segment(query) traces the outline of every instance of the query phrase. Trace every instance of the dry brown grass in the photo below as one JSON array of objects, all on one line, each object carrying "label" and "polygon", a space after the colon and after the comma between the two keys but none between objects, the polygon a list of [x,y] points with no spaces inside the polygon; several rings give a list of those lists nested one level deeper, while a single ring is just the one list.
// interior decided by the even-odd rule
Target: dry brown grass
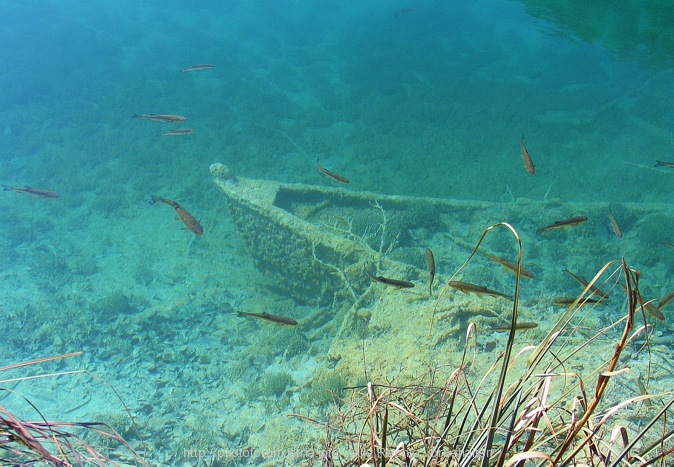
[{"label": "dry brown grass", "polygon": [[[10,408],[0,405],[0,465],[23,466],[48,465],[68,467],[73,466],[107,466],[136,465],[149,466],[146,462],[115,430],[105,423],[81,421],[71,422],[47,421],[38,408],[26,398],[19,396],[33,408],[38,417],[38,420],[25,420],[15,416]],[[111,448],[101,448],[93,446],[84,439],[87,433],[94,433],[111,442],[106,444],[117,448],[115,454],[123,453],[125,460],[113,460]],[[72,353],[19,363],[0,368],[0,373],[11,369],[33,365],[81,354],[81,352]],[[0,385],[12,381],[85,372],[86,370],[71,371],[30,376],[8,380],[0,380]],[[9,391],[11,390],[0,387],[0,391]]]},{"label": "dry brown grass", "polygon": [[[322,466],[398,466],[503,467],[532,465],[547,466],[669,466],[674,462],[674,429],[672,421],[673,392],[657,395],[641,394],[630,397],[614,389],[613,378],[630,371],[630,356],[624,350],[637,348],[636,355],[649,355],[648,339],[652,329],[645,314],[639,288],[639,272],[630,268],[624,260],[606,264],[536,346],[515,346],[520,277],[518,273],[514,296],[510,332],[506,347],[499,354],[484,355],[477,351],[477,328],[471,324],[467,328],[461,361],[451,369],[434,368],[414,381],[390,382],[383,375],[361,387],[353,387],[330,421],[324,423],[327,435],[323,442]],[[606,275],[615,289],[615,295],[624,294],[624,314],[602,329],[589,331],[582,326],[584,317],[594,310],[581,299],[591,292],[591,287]],[[470,256],[457,273],[472,259],[486,235],[495,227],[505,226],[511,230],[519,245],[518,269],[521,265],[522,250],[519,235],[509,224],[499,223],[486,230]],[[309,462],[315,466],[319,458]]]}]

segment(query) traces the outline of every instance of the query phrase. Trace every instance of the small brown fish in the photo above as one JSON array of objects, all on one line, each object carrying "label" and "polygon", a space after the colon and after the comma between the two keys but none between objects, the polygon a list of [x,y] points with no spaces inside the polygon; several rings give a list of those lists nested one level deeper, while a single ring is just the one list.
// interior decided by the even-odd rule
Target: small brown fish
[{"label": "small brown fish", "polygon": [[293,326],[299,323],[294,319],[282,316],[270,314],[265,312],[259,313],[243,312],[239,311],[238,314],[241,316],[247,316],[267,320],[278,324],[285,325],[289,325]]},{"label": "small brown fish", "polygon": [[674,168],[674,162],[669,162],[658,160],[656,160],[656,163],[654,167],[658,167],[663,166],[671,168]]},{"label": "small brown fish", "polygon": [[431,249],[427,248],[425,252],[426,259],[430,277],[429,286],[429,295],[433,296],[432,295],[432,286],[435,276],[436,271],[435,264],[434,256]]},{"label": "small brown fish", "polygon": [[214,68],[214,64],[197,64],[181,69],[181,72],[196,71],[209,69]]},{"label": "small brown fish", "polygon": [[197,235],[203,235],[203,229],[199,222],[185,209],[178,203],[172,200],[168,199],[161,198],[151,194],[151,200],[150,204],[154,204],[160,202],[167,204],[173,207],[176,211],[181,220],[182,220],[188,229]]},{"label": "small brown fish", "polygon": [[577,216],[566,219],[554,222],[554,223],[542,228],[538,229],[536,233],[541,233],[545,231],[564,228],[578,225],[588,220],[587,216]]},{"label": "small brown fish", "polygon": [[[505,268],[517,274],[517,264],[491,254],[483,252],[483,254],[492,260],[500,264]],[[529,278],[534,279],[535,277],[534,273],[521,267],[521,276]]]},{"label": "small brown fish", "polygon": [[188,128],[180,128],[182,129],[177,129],[164,132],[160,133],[159,136],[164,136],[181,135],[190,134],[194,132],[194,129]]},{"label": "small brown fish", "polygon": [[343,176],[326,169],[319,164],[319,160],[318,158],[316,163],[319,171],[336,180],[342,183],[346,184],[350,183],[350,180]]},{"label": "small brown fish", "polygon": [[47,198],[52,199],[59,198],[61,195],[53,191],[26,186],[22,187],[14,186],[0,185],[3,187],[3,191],[15,191],[20,193],[24,193],[35,197],[42,198]]},{"label": "small brown fish", "polygon": [[615,234],[620,238],[624,237],[623,236],[623,233],[620,227],[610,209],[609,209],[608,213],[611,224]]},{"label": "small brown fish", "polygon": [[650,315],[659,320],[665,320],[665,316],[664,315],[660,310],[658,306],[654,305],[651,300],[651,302],[648,302],[643,305],[644,308]]},{"label": "small brown fish", "polygon": [[496,291],[487,288],[483,286],[478,285],[460,281],[449,281],[448,284],[449,286],[459,290],[466,294],[473,293],[479,296],[484,294],[489,295],[495,297],[500,297],[508,299],[512,301],[515,299],[512,296]]},{"label": "small brown fish", "polygon": [[[576,297],[558,297],[554,299],[554,303],[566,306],[570,305],[576,301]],[[602,298],[595,299],[587,297],[589,298],[582,298],[577,302],[581,305],[588,304],[595,304],[602,303],[606,300]]]},{"label": "small brown fish", "polygon": [[524,135],[522,135],[520,143],[521,144],[522,158],[524,162],[524,166],[530,175],[535,175],[535,167],[529,154],[525,146],[524,141]]},{"label": "small brown fish", "polygon": [[[516,330],[525,330],[532,329],[538,327],[538,323],[532,322],[518,322],[515,327]],[[493,331],[497,331],[504,332],[510,331],[511,327],[510,323],[505,325],[501,325],[492,327],[487,330]]]},{"label": "small brown fish", "polygon": [[392,279],[381,276],[373,276],[367,272],[366,273],[370,278],[374,282],[379,282],[389,286],[400,288],[413,288],[414,284],[411,282],[402,280]]},{"label": "small brown fish", "polygon": [[[641,374],[639,374],[637,380],[637,384],[639,391],[640,395],[649,395],[645,382]],[[651,407],[653,402],[649,399],[644,399],[644,402],[647,407]]]},{"label": "small brown fish", "polygon": [[161,114],[134,114],[131,118],[139,118],[161,122],[180,122],[188,120],[186,117],[177,115]]},{"label": "small brown fish", "polygon": [[658,304],[658,308],[661,309],[669,303],[674,297],[674,290],[668,292],[660,299]]},{"label": "small brown fish", "polygon": [[415,7],[405,7],[407,8],[402,8],[395,13],[394,15],[396,18],[400,16],[402,14],[410,13],[417,10],[416,9]]},{"label": "small brown fish", "polygon": [[[583,278],[573,273],[567,269],[562,270],[570,276],[575,280],[585,287],[588,287],[589,282]],[[603,291],[596,286],[592,285],[589,289],[595,294],[604,299],[609,300],[609,294]]]}]

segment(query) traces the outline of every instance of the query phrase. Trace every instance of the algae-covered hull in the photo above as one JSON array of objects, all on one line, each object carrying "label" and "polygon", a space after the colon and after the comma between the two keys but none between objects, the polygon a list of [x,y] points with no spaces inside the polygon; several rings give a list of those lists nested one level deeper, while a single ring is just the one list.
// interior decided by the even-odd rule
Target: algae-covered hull
[{"label": "algae-covered hull", "polygon": [[[279,288],[296,298],[308,303],[329,304],[338,295],[360,295],[370,283],[366,272],[423,283],[428,280],[424,256],[424,249],[433,246],[441,273],[448,274],[464,260],[484,229],[495,222],[506,221],[513,225],[523,238],[525,266],[538,272],[539,284],[556,283],[560,266],[579,269],[584,273],[598,269],[603,262],[631,254],[632,261],[649,267],[662,260],[669,269],[674,250],[666,244],[674,241],[672,209],[664,204],[625,203],[612,207],[605,203],[564,203],[559,200],[541,200],[512,199],[505,202],[488,202],[385,195],[347,189],[249,179],[235,176],[222,164],[212,164],[211,169],[238,230],[259,267],[271,273]],[[588,217],[588,222],[575,227],[538,233],[538,229],[557,221],[580,215]],[[487,248],[514,257],[514,239],[501,236]],[[626,235],[621,239],[614,234],[608,215],[611,208]]]},{"label": "algae-covered hull", "polygon": [[[462,344],[469,321],[483,330],[508,322],[513,302],[503,298],[465,294],[448,287],[440,300],[436,299],[451,275],[463,264],[486,227],[505,220],[516,228],[522,238],[524,266],[536,275],[535,279],[522,278],[520,320],[538,323],[538,328],[527,331],[525,339],[535,341],[544,337],[552,321],[563,311],[553,301],[556,296],[576,296],[583,288],[562,270],[568,269],[589,279],[607,262],[625,256],[630,263],[643,271],[642,291],[647,299],[658,297],[673,285],[667,281],[674,269],[674,250],[667,244],[674,240],[674,218],[668,204],[565,203],[558,200],[511,199],[506,202],[484,202],[383,195],[346,189],[283,183],[235,177],[223,164],[212,164],[211,169],[238,230],[259,267],[268,273],[280,290],[330,316],[332,321],[321,325],[320,335],[336,337],[329,345],[328,358],[338,371],[357,373],[365,361],[381,370],[412,374],[429,365],[440,354],[446,359]],[[485,286],[512,295],[515,275],[479,253],[456,279]],[[481,249],[515,261],[518,242],[508,229],[496,229],[486,237]],[[366,273],[414,282],[414,289],[398,289],[371,282]],[[431,297],[424,250],[430,247],[435,254],[438,273]],[[559,220],[583,215],[589,220],[573,227],[540,232],[536,231]],[[583,325],[601,327],[604,318],[619,311],[614,305],[588,317]],[[499,348],[499,333],[488,333],[480,339],[485,348]],[[609,218],[609,208],[625,233],[621,239],[614,233]],[[314,330],[314,321],[300,318],[300,326]]]}]

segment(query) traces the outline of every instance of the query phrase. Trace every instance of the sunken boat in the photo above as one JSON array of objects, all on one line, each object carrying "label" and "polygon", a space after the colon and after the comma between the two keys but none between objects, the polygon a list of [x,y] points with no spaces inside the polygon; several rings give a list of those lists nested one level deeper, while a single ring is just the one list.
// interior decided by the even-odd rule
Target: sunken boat
[{"label": "sunken boat", "polygon": [[[635,263],[647,267],[656,265],[658,259],[671,266],[666,256],[674,257],[673,238],[667,236],[674,219],[670,205],[659,203],[622,203],[616,207],[604,202],[564,202],[559,199],[533,200],[521,198],[498,202],[389,195],[331,187],[252,179],[235,176],[225,165],[216,163],[210,167],[215,183],[220,189],[235,225],[256,265],[273,277],[281,289],[302,302],[326,305],[333,302],[335,294],[362,293],[370,284],[368,272],[415,281],[422,285],[428,278],[424,256],[425,249],[431,246],[439,263],[448,268],[442,273],[449,274],[464,261],[485,228],[498,222],[507,222],[517,229],[523,240],[525,266],[537,270],[543,283],[557,281],[559,270],[554,269],[556,264],[571,268],[585,261],[588,270],[596,270],[603,262],[631,253]],[[516,257],[515,240],[506,234],[487,247],[490,251]],[[538,232],[550,224],[581,215],[589,219],[584,224],[563,229]],[[609,214],[612,209],[621,222],[626,238],[618,238],[613,231]],[[482,260],[481,265],[495,264]]]},{"label": "sunken boat", "polygon": [[[674,217],[669,206],[656,203],[576,203],[553,199],[534,200],[514,198],[497,202],[388,195],[348,189],[236,177],[224,164],[215,163],[209,167],[237,230],[258,268],[265,272],[278,289],[299,302],[314,306],[321,317],[330,316],[329,324],[314,317],[306,317],[304,325],[322,327],[321,331],[337,337],[330,347],[331,358],[352,366],[362,365],[361,337],[365,335],[377,354],[372,361],[391,360],[391,355],[410,356],[405,365],[426,364],[430,355],[448,345],[455,350],[461,345],[469,321],[487,329],[509,322],[513,302],[501,298],[462,293],[447,286],[448,279],[467,260],[486,228],[503,221],[517,229],[523,244],[523,267],[535,274],[535,278],[521,278],[520,321],[542,323],[528,332],[534,340],[546,334],[545,320],[558,315],[555,297],[579,295],[583,288],[562,271],[568,269],[590,278],[607,262],[625,256],[638,268],[669,272],[674,269],[674,248],[668,245],[666,225],[674,225]],[[515,275],[479,251],[456,278],[512,295],[515,285]],[[510,230],[503,227],[486,236],[479,250],[516,262],[518,243]],[[569,227],[538,232],[543,227],[576,216],[586,216],[587,222]],[[425,255],[427,247],[433,250],[438,272],[431,289]],[[413,288],[392,287],[372,280],[370,276],[412,282]],[[620,221],[625,237],[619,238],[612,230],[609,211]],[[498,339],[489,337],[483,344],[492,348]]]},{"label": "sunken boat", "polygon": [[[522,293],[525,298],[536,298],[547,307],[555,296],[571,294],[578,286],[561,271],[568,269],[592,276],[604,263],[625,256],[638,267],[674,269],[674,249],[668,245],[666,224],[674,226],[674,219],[669,205],[656,203],[623,203],[615,206],[602,202],[586,203],[565,202],[559,199],[530,200],[522,198],[496,202],[390,195],[348,189],[245,178],[233,174],[226,165],[215,163],[210,169],[235,225],[256,265],[268,275],[277,288],[300,302],[335,309],[364,305],[362,297],[373,285],[369,275],[413,282],[417,287],[399,295],[430,298],[425,253],[427,247],[435,253],[438,275],[434,288],[437,295],[448,277],[466,260],[484,230],[495,223],[508,222],[520,233],[523,246],[523,266],[535,273],[536,279],[526,283]],[[476,266],[463,271],[463,280],[501,290],[513,288],[514,276],[483,255],[475,255]],[[484,251],[516,261],[518,245],[511,233],[503,229],[484,242]],[[539,232],[541,228],[560,220],[583,215],[589,221],[568,228]],[[609,211],[621,222],[624,237],[620,238],[613,232]]]}]

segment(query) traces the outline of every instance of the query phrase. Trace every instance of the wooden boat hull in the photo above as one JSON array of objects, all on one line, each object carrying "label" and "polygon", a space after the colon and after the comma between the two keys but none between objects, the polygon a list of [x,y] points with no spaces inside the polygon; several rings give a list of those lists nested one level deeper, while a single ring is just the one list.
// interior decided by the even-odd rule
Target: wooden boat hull
[{"label": "wooden boat hull", "polygon": [[[280,288],[293,297],[307,303],[330,304],[339,296],[361,295],[371,283],[365,272],[417,282],[421,288],[428,279],[423,252],[433,243],[442,243],[445,251],[435,251],[440,274],[449,274],[464,261],[485,228],[500,221],[507,221],[518,230],[523,239],[526,267],[537,264],[543,272],[539,286],[549,280],[551,286],[557,282],[560,267],[550,262],[580,255],[580,260],[595,258],[597,270],[606,261],[618,258],[625,254],[627,244],[643,257],[641,250],[656,248],[666,250],[664,236],[657,237],[657,227],[664,222],[674,222],[669,205],[653,203],[624,203],[620,205],[621,218],[626,220],[626,238],[618,239],[611,231],[607,203],[563,203],[559,200],[542,200],[512,199],[507,202],[493,202],[385,195],[347,189],[251,179],[234,176],[223,164],[212,164],[211,169],[236,226],[256,264],[272,276]],[[557,220],[581,214],[591,219],[582,225],[538,234],[536,230]],[[505,231],[486,250],[510,250],[515,259],[514,238]],[[539,257],[547,259],[541,264]]]}]

